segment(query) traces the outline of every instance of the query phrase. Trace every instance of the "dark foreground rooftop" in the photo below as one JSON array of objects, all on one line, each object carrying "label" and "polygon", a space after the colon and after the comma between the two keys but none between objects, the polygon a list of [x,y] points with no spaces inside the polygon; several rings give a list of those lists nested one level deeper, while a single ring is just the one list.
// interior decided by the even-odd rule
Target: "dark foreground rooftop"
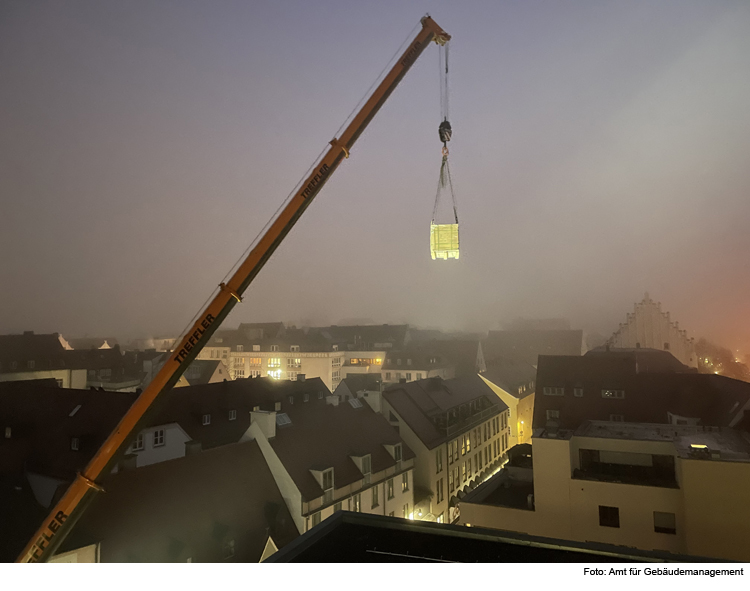
[{"label": "dark foreground rooftop", "polygon": [[533,536],[482,528],[413,521],[389,517],[340,511],[268,558],[266,562],[486,562],[508,563],[545,562],[697,562],[705,559],[661,552],[640,550],[598,543],[581,543]]}]

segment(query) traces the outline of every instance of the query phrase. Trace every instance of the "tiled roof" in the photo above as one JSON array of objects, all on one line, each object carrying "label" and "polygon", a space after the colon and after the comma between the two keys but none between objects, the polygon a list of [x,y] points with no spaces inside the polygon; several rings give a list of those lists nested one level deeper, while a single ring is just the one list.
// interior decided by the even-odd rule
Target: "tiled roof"
[{"label": "tiled roof", "polygon": [[517,362],[503,358],[495,358],[487,367],[487,371],[480,374],[494,384],[502,388],[512,396],[518,399],[522,399],[534,392],[533,384],[536,378],[536,369],[531,365],[521,362]]},{"label": "tiled roof", "polygon": [[353,350],[379,350],[401,348],[408,342],[409,325],[361,325],[317,327],[310,329],[310,333],[318,333],[335,343],[346,344],[342,349]]},{"label": "tiled roof", "polygon": [[[9,373],[67,368],[64,348],[59,339],[59,333],[47,334],[35,334],[31,331],[22,334],[0,335],[0,373]],[[33,367],[29,367],[29,362],[33,362]]]},{"label": "tiled roof", "polygon": [[[665,362],[661,351],[657,361],[644,363],[643,356],[650,357],[647,352],[616,352],[579,357],[565,356],[543,356],[539,359],[533,424],[534,428],[544,428],[548,409],[559,412],[559,427],[565,429],[575,429],[585,420],[610,420],[610,415],[622,415],[625,422],[668,423],[668,412],[686,418],[699,418],[701,425],[727,426],[750,398],[750,383],[711,374],[698,374],[692,371],[674,371],[683,365]],[[603,397],[602,390],[624,390],[624,398]],[[544,395],[545,388],[564,388],[564,396]],[[574,387],[584,390],[581,397],[574,397]]]},{"label": "tiled roof", "polygon": [[405,383],[394,384],[386,389],[383,394],[386,400],[429,449],[448,438],[432,421],[432,417],[474,401],[482,399],[485,408],[493,408],[498,413],[508,408],[476,373],[468,376],[447,380],[432,378]]},{"label": "tiled roof", "polygon": [[345,401],[336,406],[324,405],[294,404],[285,411],[291,420],[291,425],[276,428],[276,437],[271,440],[271,445],[306,501],[322,496],[323,492],[310,471],[334,468],[334,487],[339,488],[363,479],[362,474],[350,456],[371,455],[371,467],[373,474],[395,465],[395,461],[384,446],[402,443],[403,459],[413,459],[414,454],[382,415],[375,413],[366,403],[357,409]]},{"label": "tiled roof", "polygon": [[106,481],[106,494],[98,494],[60,550],[64,551],[101,541],[101,562],[184,562],[189,556],[195,562],[221,562],[224,558],[222,551],[224,540],[235,540],[234,562],[258,562],[269,534],[280,548],[297,536],[296,528],[256,441],[249,441],[191,454],[184,457],[136,469],[120,471]]},{"label": "tiled roof", "polygon": [[483,345],[485,359],[488,364],[496,357],[503,357],[536,366],[538,355],[581,355],[583,334],[581,330],[506,330],[504,331],[490,331],[486,340]]},{"label": "tiled roof", "polygon": [[[0,382],[0,429],[10,425],[13,437],[28,440],[31,444],[22,450],[29,470],[68,481],[87,464],[136,398],[135,393],[66,389],[37,384],[33,386],[20,382]],[[285,411],[291,395],[299,402],[306,393],[312,403],[325,404],[325,396],[330,393],[320,378],[298,382],[273,380],[269,378],[254,378],[173,389],[166,394],[155,416],[148,420],[147,427],[176,423],[193,439],[199,441],[205,449],[239,441],[250,425],[250,413],[256,405],[265,410],[274,410],[277,401]],[[80,446],[78,451],[70,449],[73,436],[79,439]],[[211,415],[210,424],[203,426],[203,414]],[[236,410],[236,419],[230,421],[229,410]]]}]

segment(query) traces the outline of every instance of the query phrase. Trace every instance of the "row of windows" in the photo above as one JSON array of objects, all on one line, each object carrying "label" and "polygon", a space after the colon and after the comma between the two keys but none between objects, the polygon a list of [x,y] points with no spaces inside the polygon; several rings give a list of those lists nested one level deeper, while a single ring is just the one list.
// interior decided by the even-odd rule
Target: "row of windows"
[{"label": "row of windows", "polygon": [[[676,535],[676,518],[675,513],[654,511],[653,516],[654,532]],[[604,506],[599,506],[599,522],[600,526],[605,527],[620,528],[620,516],[618,507]]]},{"label": "row of windows", "polygon": [[[558,420],[560,417],[560,410],[546,410],[546,420]],[[618,422],[625,422],[625,417],[621,414],[609,414],[609,421]]]},{"label": "row of windows", "polygon": [[[507,450],[508,442],[507,434],[500,439],[492,441],[491,446],[484,447],[484,452],[478,450],[474,455],[473,462],[471,457],[461,463],[460,470],[458,465],[448,471],[448,493],[451,494],[469,481],[493,461],[500,457]],[[443,478],[437,480],[437,488],[436,495],[438,504],[444,499],[443,490]],[[440,459],[440,464],[442,467],[442,459]]]},{"label": "row of windows", "polygon": [[[601,396],[604,398],[625,399],[625,391],[622,389],[601,389]],[[543,394],[547,396],[565,396],[565,387],[543,387]],[[584,397],[584,389],[581,387],[573,387],[573,393],[574,397]]]},{"label": "row of windows", "polygon": [[[400,372],[395,372],[395,379],[400,381],[403,378],[405,378],[407,382],[412,381],[413,375],[415,380],[420,380],[424,378],[422,372],[417,372],[413,374],[412,372],[406,372],[404,375]],[[392,378],[392,372],[385,372],[385,381],[390,381]]]},{"label": "row of windows", "polygon": [[[361,512],[362,508],[361,499],[361,493],[353,494],[349,499],[349,510],[356,512]],[[379,484],[370,489],[371,493],[371,508],[373,509],[379,506]],[[394,489],[394,479],[392,478],[386,481],[386,495],[388,500],[395,498]],[[323,473],[324,487],[330,485],[331,490],[333,487],[333,470],[329,470]],[[408,492],[409,488],[409,472],[402,474],[401,487],[401,492]],[[313,514],[311,520],[312,528],[321,522],[321,513],[320,511]],[[342,510],[343,506],[342,500],[334,504],[334,512]],[[404,517],[408,518],[408,503],[404,508]],[[392,512],[390,516],[395,516]]]}]

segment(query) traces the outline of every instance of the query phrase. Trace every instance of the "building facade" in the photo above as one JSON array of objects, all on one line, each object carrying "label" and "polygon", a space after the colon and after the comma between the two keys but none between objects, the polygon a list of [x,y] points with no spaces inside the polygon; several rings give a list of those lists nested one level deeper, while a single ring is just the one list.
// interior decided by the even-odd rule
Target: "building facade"
[{"label": "building facade", "polygon": [[626,323],[621,323],[619,327],[606,343],[612,348],[624,348],[628,349],[647,348],[670,351],[675,358],[685,365],[693,368],[697,368],[697,358],[694,339],[688,336],[685,330],[679,328],[679,324],[671,320],[669,312],[662,312],[661,303],[653,301],[647,292],[642,301],[634,305],[634,311],[627,314]]}]

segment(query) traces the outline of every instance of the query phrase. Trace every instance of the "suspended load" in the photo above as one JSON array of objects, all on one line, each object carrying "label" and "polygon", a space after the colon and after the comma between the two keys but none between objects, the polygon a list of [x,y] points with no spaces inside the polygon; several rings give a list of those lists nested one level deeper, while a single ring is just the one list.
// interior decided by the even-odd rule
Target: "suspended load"
[{"label": "suspended load", "polygon": [[[459,240],[457,208],[450,173],[447,148],[444,148],[443,157],[431,224],[430,237],[431,256],[433,260],[438,259],[446,260],[452,258],[459,259]],[[446,190],[450,191],[452,200],[454,223],[440,224],[435,223],[441,196]]]},{"label": "suspended load", "polygon": [[[457,207],[452,184],[448,159],[449,153],[447,145],[452,136],[452,129],[448,117],[449,113],[448,90],[448,45],[447,43],[440,49],[441,97],[441,112],[442,120],[438,129],[440,141],[443,143],[440,173],[430,230],[430,243],[432,260],[439,259],[446,260],[459,258],[459,237]],[[435,224],[441,197],[446,191],[450,192],[452,202],[454,223]]]}]

